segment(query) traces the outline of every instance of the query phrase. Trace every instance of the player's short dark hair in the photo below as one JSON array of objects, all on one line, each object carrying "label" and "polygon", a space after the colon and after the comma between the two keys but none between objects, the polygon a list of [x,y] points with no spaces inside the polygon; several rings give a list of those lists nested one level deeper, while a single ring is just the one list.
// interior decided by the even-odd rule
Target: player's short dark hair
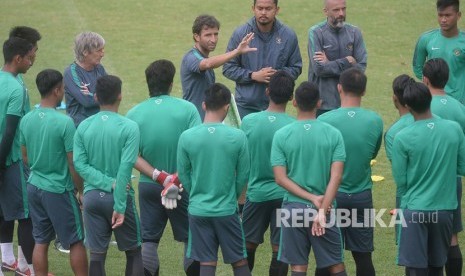
[{"label": "player's short dark hair", "polygon": [[307,81],[303,81],[298,87],[295,92],[295,100],[297,104],[298,109],[305,112],[312,111],[315,109],[320,98],[318,86],[315,83]]},{"label": "player's short dark hair", "polygon": [[63,80],[63,75],[59,71],[52,69],[45,69],[38,73],[36,77],[36,84],[40,94],[42,98],[43,98],[52,92],[55,87],[62,84]]},{"label": "player's short dark hair", "polygon": [[288,102],[292,97],[295,85],[295,81],[290,74],[286,72],[281,70],[276,72],[270,79],[268,86],[270,100],[276,104],[283,104]]},{"label": "player's short dark hair", "polygon": [[105,75],[97,79],[95,91],[97,99],[100,105],[110,105],[115,104],[122,90],[122,83],[121,79],[116,76],[110,75]]},{"label": "player's short dark hair", "polygon": [[448,81],[449,77],[449,67],[445,60],[441,58],[434,58],[429,60],[424,64],[422,73],[424,77],[428,78],[429,81],[434,88],[443,89]]},{"label": "player's short dark hair", "polygon": [[145,71],[146,79],[149,91],[151,97],[169,94],[170,90],[170,86],[172,85],[176,70],[174,65],[170,60],[160,59],[162,60],[157,60],[153,62],[147,67]]},{"label": "player's short dark hair", "polygon": [[431,99],[432,101],[432,96],[427,86],[420,82],[415,82],[413,83],[409,83],[406,87],[404,91],[404,101],[414,112],[419,113],[423,113],[430,109]]},{"label": "player's short dark hair", "polygon": [[204,99],[206,110],[212,111],[216,111],[228,104],[230,104],[231,98],[231,93],[229,89],[224,85],[220,83],[213,83],[205,92],[205,101]]},{"label": "player's short dark hair", "polygon": [[205,27],[212,28],[216,28],[220,29],[220,24],[218,20],[213,16],[205,14],[201,15],[199,15],[194,21],[192,28],[192,33],[200,35],[203,28]]},{"label": "player's short dark hair", "polygon": [[460,5],[459,0],[438,0],[436,4],[438,12],[439,11],[441,11],[451,6],[453,6],[455,11],[458,12],[459,12],[460,8]]},{"label": "player's short dark hair", "polygon": [[[273,1],[276,6],[278,6],[278,0],[275,0]],[[254,6],[256,5],[256,1],[258,0],[254,0],[253,2]]]},{"label": "player's short dark hair", "polygon": [[404,95],[404,91],[406,86],[410,83],[414,83],[416,81],[408,75],[406,74],[401,74],[394,79],[392,85],[393,92],[396,97],[401,105],[405,107]]},{"label": "player's short dark hair", "polygon": [[26,26],[16,26],[11,29],[9,34],[9,38],[14,37],[18,37],[26,40],[35,46],[40,39],[41,39],[41,35],[40,34],[36,29]]},{"label": "player's short dark hair", "polygon": [[366,89],[367,79],[367,78],[363,71],[355,67],[352,67],[342,72],[339,79],[339,83],[341,84],[342,88],[345,93],[353,94],[358,96],[362,96]]},{"label": "player's short dark hair", "polygon": [[16,37],[11,37],[4,42],[3,47],[4,63],[8,63],[12,62],[15,56],[19,55],[20,57],[24,57],[33,49],[33,45],[28,41],[24,39]]}]

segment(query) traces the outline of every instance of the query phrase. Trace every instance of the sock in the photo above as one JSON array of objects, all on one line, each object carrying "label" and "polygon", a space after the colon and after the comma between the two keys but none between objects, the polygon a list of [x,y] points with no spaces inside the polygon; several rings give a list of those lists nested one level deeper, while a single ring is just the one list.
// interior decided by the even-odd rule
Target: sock
[{"label": "sock", "polygon": [[269,271],[269,275],[272,276],[283,276],[287,275],[288,271],[288,264],[285,263],[277,260],[277,258],[278,252],[272,252],[272,257],[270,266]]},{"label": "sock", "polygon": [[2,243],[0,244],[1,252],[2,262],[7,264],[10,265],[14,264],[16,260],[13,251],[13,243],[9,242],[11,243]]},{"label": "sock", "polygon": [[28,264],[32,264],[32,258],[35,242],[33,238],[32,231],[32,223],[31,219],[20,219],[22,220],[18,220],[18,228],[17,232],[18,238],[18,245],[21,246],[22,251],[25,258]]},{"label": "sock", "polygon": [[306,276],[307,275],[306,272],[299,272],[291,271],[291,276]]},{"label": "sock", "polygon": [[18,269],[21,271],[26,271],[28,268],[28,263],[23,253],[22,248],[21,246],[18,246]]},{"label": "sock", "polygon": [[[342,271],[337,273],[332,274],[332,276],[347,276],[347,274],[345,270]],[[357,273],[356,275],[358,275]]]},{"label": "sock", "polygon": [[236,276],[251,276],[251,273],[249,269],[248,265],[243,265],[241,266],[233,267],[233,275]]},{"label": "sock", "polygon": [[406,267],[406,274],[410,276],[427,276],[428,274],[428,269],[426,268],[416,268]]},{"label": "sock", "polygon": [[356,266],[356,275],[359,276],[373,276],[375,275],[375,271],[372,260],[372,256],[371,252],[352,252],[352,255],[354,259]]},{"label": "sock", "polygon": [[448,276],[456,276],[462,275],[462,272],[463,260],[461,252],[459,245],[454,245],[456,246],[450,246],[449,248],[447,261],[445,266],[446,274]]},{"label": "sock", "polygon": [[189,258],[186,255],[186,251],[188,246],[187,243],[184,243],[184,260],[183,262],[184,266],[184,270],[186,274],[186,276],[199,276],[200,274],[200,262]]},{"label": "sock", "polygon": [[256,249],[246,249],[247,253],[247,258],[249,270],[252,271],[254,267],[254,265]]},{"label": "sock", "polygon": [[200,275],[205,276],[214,276],[216,272],[216,266],[200,265]]},{"label": "sock", "polygon": [[90,252],[90,254],[89,275],[93,275],[106,276],[105,270],[105,266],[106,252],[104,253],[96,253]]},{"label": "sock", "polygon": [[316,268],[315,271],[315,276],[329,276],[332,274],[329,271],[328,267],[324,267],[326,268]]},{"label": "sock", "polygon": [[142,247],[142,259],[144,270],[148,271],[150,274],[148,275],[158,275],[156,274],[159,269],[159,260],[157,251],[158,249],[159,244],[154,242],[143,242]]},{"label": "sock", "polygon": [[141,247],[137,247],[136,249],[130,250],[125,251],[126,257],[127,263],[126,261],[126,266],[125,275],[128,276],[138,276],[143,274],[143,265],[141,251]]},{"label": "sock", "polygon": [[443,276],[443,267],[428,267],[428,276]]},{"label": "sock", "polygon": [[31,276],[34,276],[35,274],[35,272],[32,264],[28,264],[28,268]]}]

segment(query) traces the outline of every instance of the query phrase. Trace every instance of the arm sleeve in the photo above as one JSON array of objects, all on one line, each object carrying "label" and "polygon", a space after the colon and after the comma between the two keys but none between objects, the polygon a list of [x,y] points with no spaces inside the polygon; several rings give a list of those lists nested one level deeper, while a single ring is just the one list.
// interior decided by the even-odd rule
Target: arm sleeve
[{"label": "arm sleeve", "polygon": [[381,118],[380,117],[377,123],[378,129],[377,128],[378,133],[378,137],[375,148],[372,158],[373,159],[375,159],[380,149],[382,141],[383,131],[383,123]]},{"label": "arm sleeve", "polygon": [[396,137],[393,142],[392,161],[392,173],[397,186],[397,194],[401,197],[406,193],[407,189],[407,172],[408,154],[401,140]]},{"label": "arm sleeve", "polygon": [[457,162],[457,174],[463,176],[465,175],[465,136],[463,135],[459,135],[460,137],[460,141],[458,153]]},{"label": "arm sleeve", "polygon": [[80,87],[82,82],[76,72],[73,73],[73,66],[71,65],[70,69],[65,71],[64,77],[64,81],[65,89],[68,93],[68,95],[74,98],[78,103],[86,108],[96,107],[99,106],[97,102],[94,99],[92,91],[89,95],[83,94]]},{"label": "arm sleeve", "polygon": [[281,141],[282,141],[281,135],[276,132],[273,138],[270,157],[270,162],[272,167],[276,166],[280,166],[287,167],[288,163],[287,165],[286,157],[283,150]]},{"label": "arm sleeve", "polygon": [[392,150],[393,138],[389,130],[385,133],[384,138],[384,144],[385,148],[386,156],[391,163],[392,161]]},{"label": "arm sleeve", "polygon": [[241,133],[243,138],[243,141],[239,154],[238,162],[236,168],[236,197],[239,198],[241,194],[243,189],[247,183],[249,177],[250,167],[250,157],[248,147],[247,139],[244,133]]},{"label": "arm sleeve", "polygon": [[177,162],[178,176],[181,182],[188,193],[190,192],[191,186],[191,174],[192,168],[190,160],[187,153],[185,149],[183,135],[181,135],[179,140],[177,152]]},{"label": "arm sleeve", "polygon": [[133,123],[134,127],[132,128],[128,128],[127,137],[122,150],[122,154],[116,178],[116,183],[114,193],[114,202],[115,200],[113,210],[120,214],[124,214],[126,209],[127,193],[127,185],[130,184],[132,170],[137,159],[139,151],[139,147],[140,135],[139,129],[136,123]]},{"label": "arm sleeve", "polygon": [[[227,78],[238,83],[242,83],[244,84],[254,82],[248,75],[253,72],[252,70],[243,68],[241,60],[243,57],[242,55],[238,55],[227,62],[223,66],[223,75]],[[243,36],[240,35],[238,31],[235,31],[231,37],[228,44],[226,52],[232,51],[237,48],[237,47],[241,41]]]},{"label": "arm sleeve", "polygon": [[311,67],[314,68],[314,73],[319,77],[335,77],[340,75],[342,71],[351,67],[351,65],[345,57],[324,63],[316,62],[313,57],[315,52],[324,52],[322,40],[322,34],[316,30],[312,28],[309,32],[308,50],[309,62],[311,63]]},{"label": "arm sleeve", "polygon": [[5,168],[6,166],[6,160],[8,156],[11,151],[12,146],[17,129],[20,122],[20,117],[18,116],[6,114],[6,118],[5,131],[2,137],[0,144],[0,169]]},{"label": "arm sleeve", "polygon": [[100,171],[92,167],[89,162],[86,150],[83,143],[82,137],[79,131],[76,131],[74,136],[73,153],[73,160],[75,168],[79,175],[83,178],[85,182],[91,183],[96,186],[101,187],[106,187],[105,192],[111,192],[112,185],[116,179],[109,177]]},{"label": "arm sleeve", "polygon": [[361,31],[359,30],[361,29],[356,28],[355,31],[354,52],[354,56],[353,56],[357,62],[356,66],[363,71],[365,71],[367,66],[367,53],[366,48]]},{"label": "arm sleeve", "polygon": [[65,147],[65,151],[68,152],[68,153],[73,151],[73,147],[75,131],[76,131],[75,126],[71,118],[70,117],[66,118],[68,119],[65,128],[63,138],[64,145]]},{"label": "arm sleeve", "polygon": [[298,43],[298,39],[295,33],[292,33],[292,43],[290,49],[285,49],[288,51],[289,57],[286,66],[282,67],[281,70],[283,70],[290,74],[294,79],[295,80],[298,78],[302,71],[302,59]]},{"label": "arm sleeve", "polygon": [[418,79],[422,80],[423,75],[422,74],[424,64],[428,55],[426,46],[427,42],[427,41],[423,36],[421,37],[420,37],[416,44],[413,57],[412,65],[414,74]]}]

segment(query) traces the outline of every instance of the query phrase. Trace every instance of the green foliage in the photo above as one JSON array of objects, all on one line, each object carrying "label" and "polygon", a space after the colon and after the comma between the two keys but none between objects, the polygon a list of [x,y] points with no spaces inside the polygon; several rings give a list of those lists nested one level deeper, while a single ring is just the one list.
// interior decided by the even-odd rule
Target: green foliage
[{"label": "green foliage", "polygon": [[[105,55],[103,63],[109,73],[120,76],[123,81],[123,100],[120,112],[124,114],[133,106],[148,97],[144,73],[146,66],[156,59],[171,59],[178,68],[173,91],[174,96],[181,96],[181,86],[179,74],[180,63],[183,55],[193,44],[191,28],[194,17],[205,12],[216,16],[221,23],[220,38],[215,54],[224,52],[232,31],[252,16],[251,7],[253,1],[234,1],[212,0],[207,1],[157,0],[122,1],[82,0],[40,0],[36,1],[20,0],[1,0],[0,37],[6,40],[10,26],[28,25],[38,29],[44,38],[39,42],[39,50],[35,64],[24,77],[29,87],[32,104],[39,102],[39,95],[34,82],[37,73],[47,67],[62,70],[74,60],[73,47],[74,36],[82,31],[90,30],[100,33],[106,40]],[[413,50],[416,40],[421,33],[437,26],[435,7],[435,1],[411,0],[407,2],[399,0],[382,1],[348,0],[347,21],[362,28],[368,53],[368,89],[363,105],[382,114],[386,129],[399,117],[391,101],[391,85],[393,78],[402,73],[413,75],[411,65]],[[310,26],[323,20],[323,0],[280,1],[281,10],[278,18],[295,30],[299,39],[305,68],[297,83],[307,79],[308,58],[307,51],[307,31]],[[373,255],[377,275],[402,275],[403,270],[395,265],[396,248],[394,242],[394,228],[379,228],[375,230],[375,251]],[[377,209],[394,207],[394,186],[389,163],[382,148],[377,159],[378,163],[374,168],[374,174],[385,176],[386,180],[374,184],[374,202]],[[183,275],[182,268],[183,245],[173,241],[169,225],[160,245],[161,275]],[[125,257],[115,246],[110,246],[106,264],[108,275],[124,275]],[[72,275],[66,255],[50,248],[50,271],[58,275]],[[264,244],[257,250],[254,275],[267,275],[271,254],[269,244]],[[224,265],[220,256],[217,275],[232,275],[230,265]],[[234,84],[223,77],[220,68],[216,70],[217,81],[225,83],[233,90]],[[354,275],[355,271],[350,253],[346,251],[346,262],[349,274]],[[313,273],[315,263],[311,257],[309,275]],[[289,113],[295,114],[294,108],[289,105]],[[383,218],[387,222],[389,215],[385,214]]]}]

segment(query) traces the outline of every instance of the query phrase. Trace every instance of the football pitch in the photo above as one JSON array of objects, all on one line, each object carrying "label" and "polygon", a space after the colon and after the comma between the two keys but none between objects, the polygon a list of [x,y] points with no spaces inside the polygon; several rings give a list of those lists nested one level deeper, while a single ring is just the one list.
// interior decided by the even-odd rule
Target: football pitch
[{"label": "football pitch", "polygon": [[[35,85],[35,75],[44,68],[53,68],[62,71],[74,60],[73,43],[75,35],[83,31],[93,31],[101,34],[106,39],[105,56],[102,61],[108,73],[119,76],[123,81],[123,98],[120,113],[125,114],[132,107],[148,97],[144,71],[148,64],[157,59],[171,59],[177,69],[172,95],[181,97],[181,85],[179,73],[182,56],[193,46],[191,25],[197,15],[207,13],[215,16],[221,23],[219,43],[212,55],[223,53],[233,30],[252,16],[252,0],[237,0],[233,1],[215,0],[202,1],[174,0],[167,1],[155,0],[124,1],[80,0],[0,0],[0,37],[3,42],[12,26],[21,25],[31,26],[39,30],[42,36],[35,64],[24,77],[27,83],[32,105],[39,103],[39,94]],[[347,22],[361,27],[368,53],[368,64],[367,68],[368,86],[362,105],[376,111],[382,116],[385,130],[399,117],[392,103],[391,81],[398,75],[404,73],[413,76],[411,64],[414,47],[417,39],[422,32],[437,27],[435,0],[380,0],[376,1],[360,0],[347,0]],[[309,27],[324,20],[323,0],[280,0],[278,19],[295,30],[298,36],[304,67],[297,84],[307,79],[308,66],[307,43],[307,34]],[[403,269],[395,265],[397,249],[394,242],[394,228],[375,225],[375,248],[373,259],[377,275],[403,275]],[[374,183],[373,189],[374,205],[376,209],[390,209],[395,207],[395,185],[391,174],[389,162],[382,147],[377,158],[377,163],[373,168],[373,174],[385,176],[384,181]],[[174,241],[169,224],[159,247],[160,265],[160,275],[183,275],[182,265],[183,245]],[[58,276],[72,274],[68,262],[68,255],[58,252],[51,247],[49,253],[49,270]],[[117,251],[116,246],[110,246],[106,263],[107,275],[124,275],[125,259],[124,253]],[[257,251],[253,275],[267,275],[271,252],[267,238]],[[349,275],[355,275],[355,268],[350,252],[346,252],[345,264]],[[220,256],[217,275],[233,275],[230,266],[223,264]],[[226,84],[233,92],[234,84],[223,76],[219,67],[216,71],[216,81]],[[313,275],[315,263],[311,255],[308,275]],[[386,222],[391,220],[387,211],[380,219]],[[295,115],[295,109],[289,104],[288,112]],[[464,19],[458,22],[461,29],[465,29]],[[461,234],[462,248],[465,240]]]}]

